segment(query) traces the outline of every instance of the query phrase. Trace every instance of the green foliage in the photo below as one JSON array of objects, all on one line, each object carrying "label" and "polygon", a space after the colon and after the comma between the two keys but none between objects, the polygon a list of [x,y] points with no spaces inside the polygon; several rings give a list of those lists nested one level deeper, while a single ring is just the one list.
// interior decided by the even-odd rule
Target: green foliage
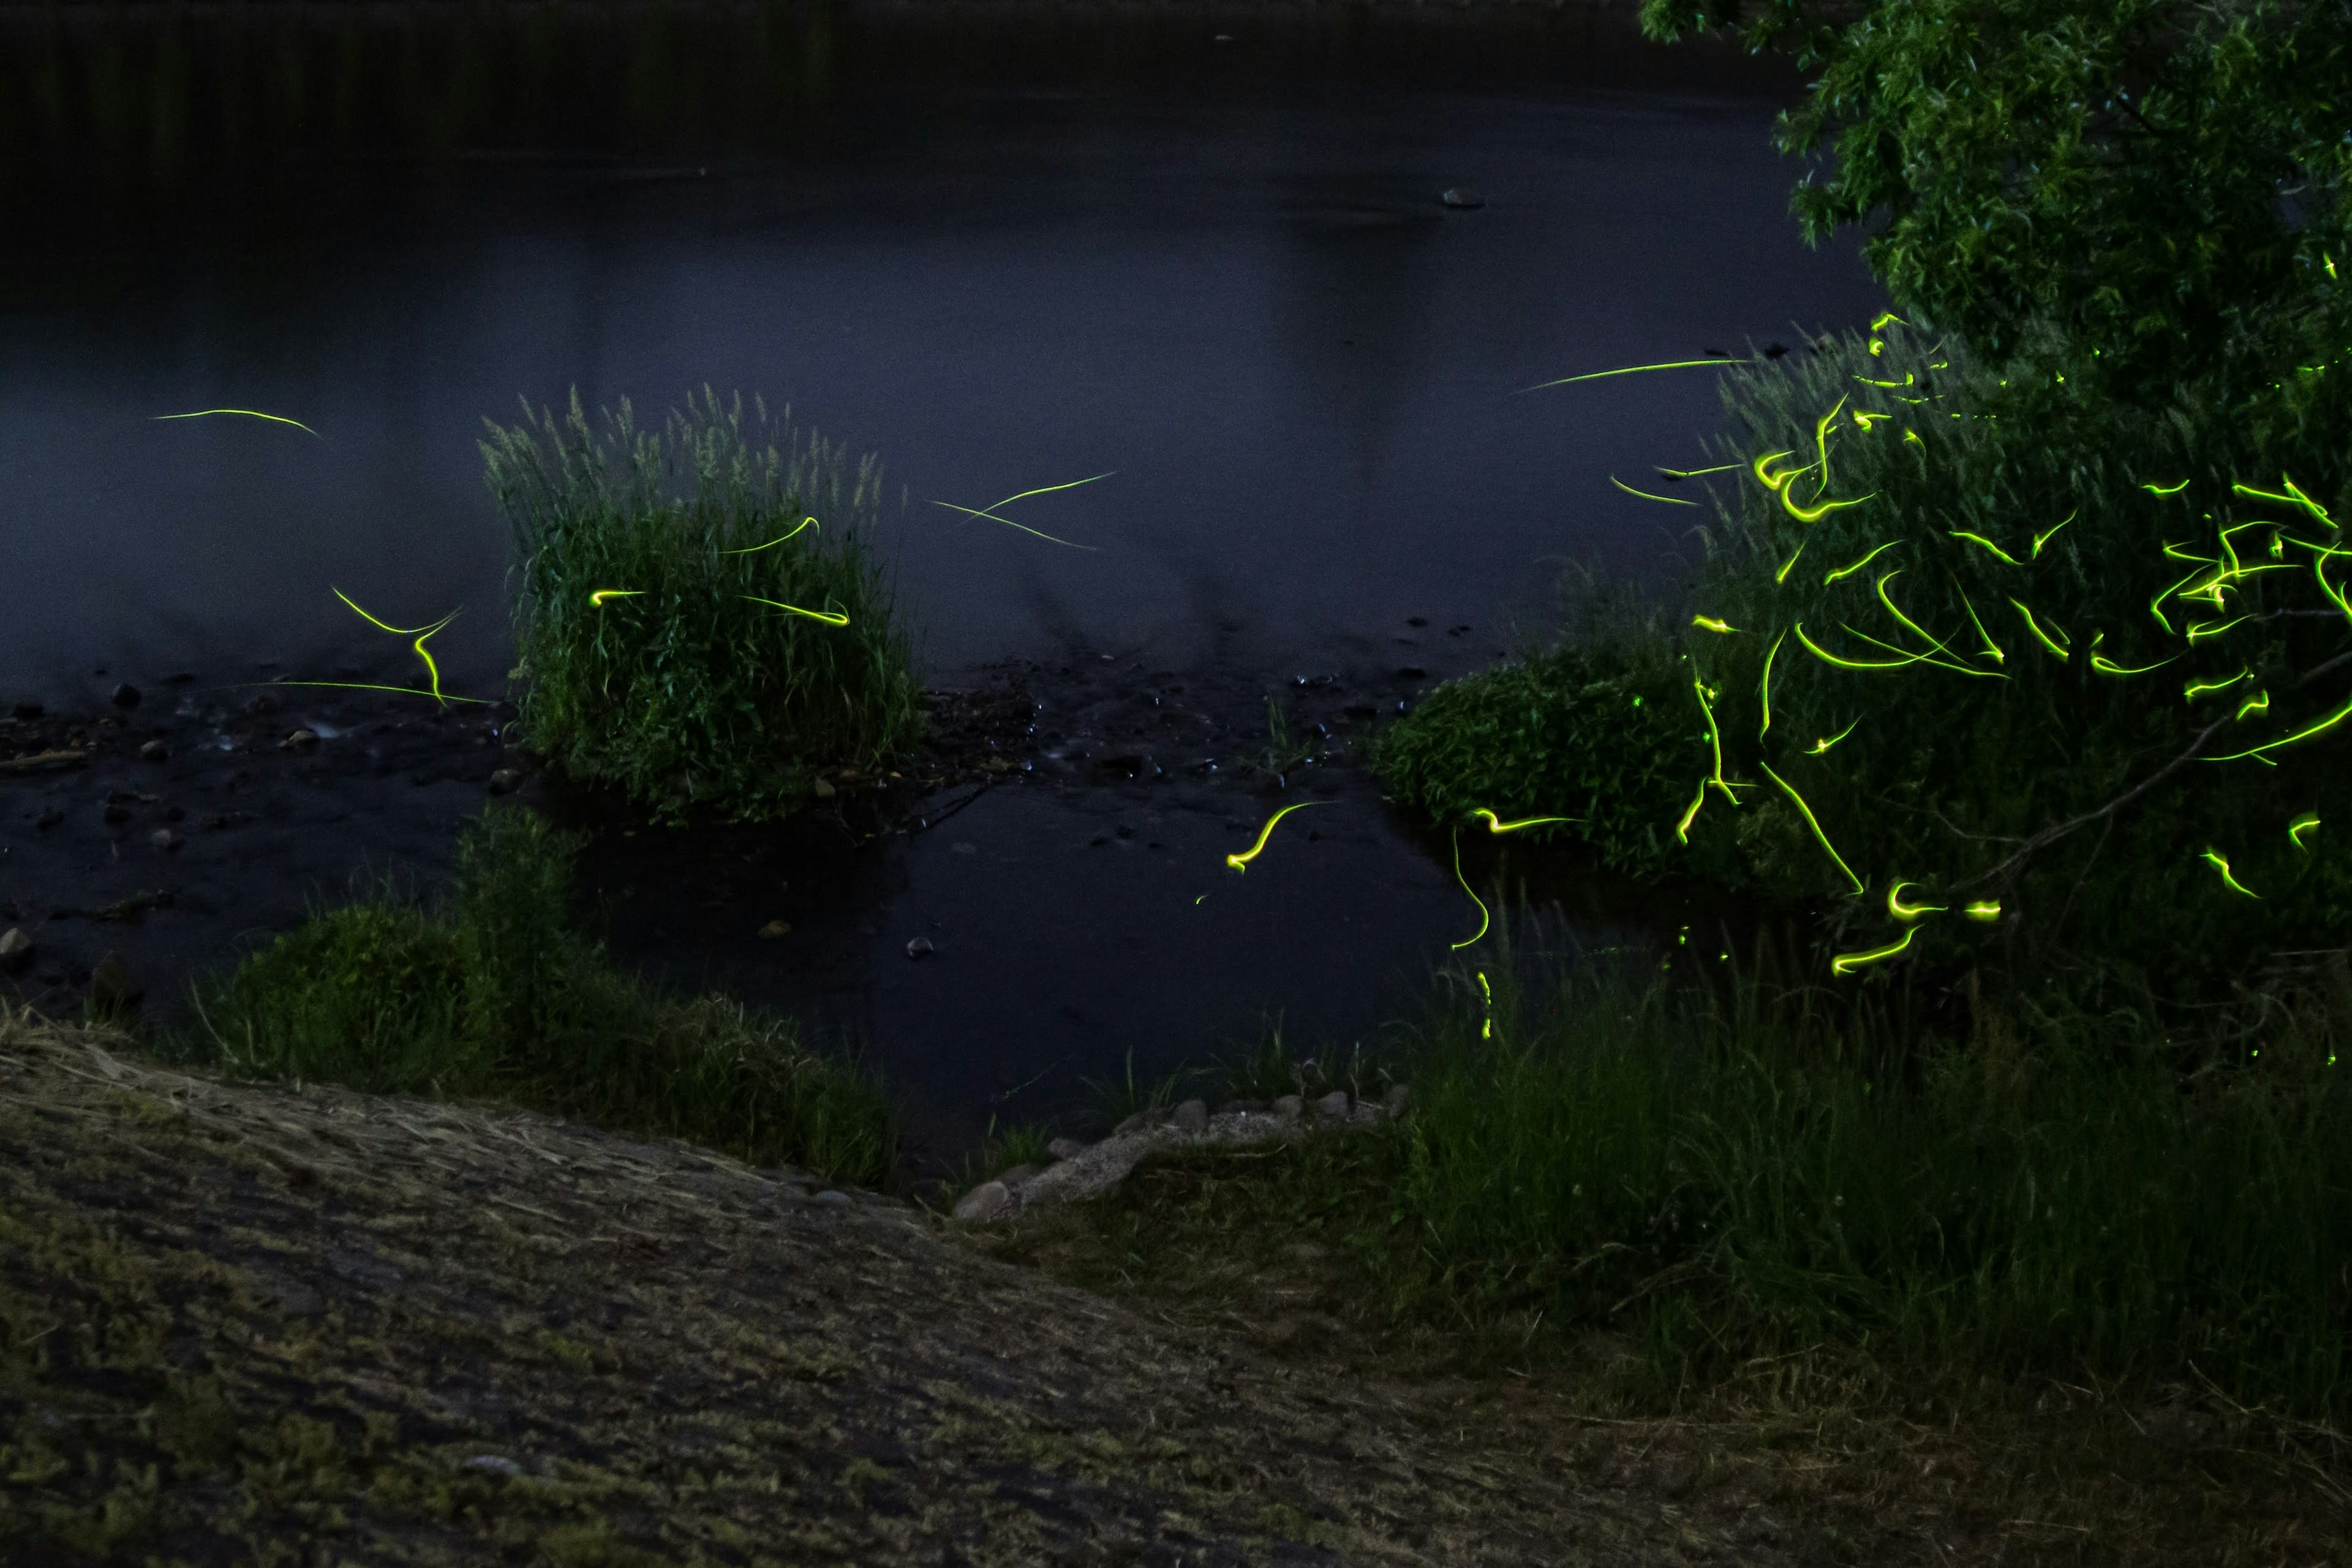
[{"label": "green foliage", "polygon": [[1491,1040],[1478,988],[1459,973],[1406,1051],[1413,1108],[1395,1131],[1389,1207],[1362,1245],[1396,1313],[1458,1323],[1613,1327],[1647,1345],[1656,1393],[1765,1357],[1831,1345],[1866,1355],[1897,1378],[1924,1365],[1953,1373],[2181,1378],[2193,1363],[2239,1399],[2322,1416],[2340,1413],[2352,1329],[2352,1150],[2340,1133],[2352,1095],[2335,1054],[2352,1040],[2352,978],[2340,963],[2285,1008],[2286,1024],[2255,1057],[2183,1080],[2167,1063],[2163,1027],[2143,1011],[1979,1010],[1966,1039],[1938,1038],[1898,996],[1875,1000],[1780,987],[1761,954],[1755,967],[1705,990],[1589,966],[1563,967],[1547,990],[1521,987],[1507,957],[1485,966],[1496,991]]},{"label": "green foliage", "polygon": [[1784,152],[1834,152],[1829,178],[1800,184],[1793,204],[1810,238],[1884,215],[1864,248],[1901,309],[1927,314],[1962,335],[1992,363],[2006,363],[2045,323],[2080,349],[2099,348],[2101,378],[2127,402],[2162,403],[2181,382],[2212,382],[2227,403],[2263,398],[2297,364],[2335,358],[2352,342],[2352,280],[2329,263],[2352,266],[2352,216],[2343,178],[2352,164],[2352,5],[2338,0],[1878,0],[1834,8],[1803,0],[1645,0],[1643,26],[1656,39],[1740,23],[1752,47],[1786,47],[1813,77],[1805,100],[1780,119],[1776,138]]},{"label": "green foliage", "polygon": [[205,1038],[169,1043],[183,1059],[208,1060],[235,1075],[336,1081],[367,1092],[505,1100],[646,1136],[675,1136],[704,1143],[759,1164],[793,1164],[873,1186],[892,1179],[899,1134],[882,1085],[869,1073],[808,1050],[789,1021],[757,1016],[723,997],[672,998],[615,971],[564,920],[576,842],[526,810],[488,808],[460,839],[455,885],[437,909],[428,909],[387,879],[373,896],[322,910],[197,988]]},{"label": "green foliage", "polygon": [[[787,423],[782,453],[768,437],[765,404],[755,401],[759,430],[746,437],[740,397],[723,413],[707,387],[705,405],[670,415],[663,434],[638,433],[625,398],[601,438],[592,432],[575,393],[565,423],[546,415],[482,443],[488,483],[516,531],[522,585],[516,606],[522,723],[533,744],[580,777],[614,782],[662,822],[681,823],[690,802],[707,803],[732,821],[781,816],[809,800],[815,770],[835,765],[874,772],[919,737],[922,715],[907,640],[867,543],[880,480],[870,455],[845,497],[840,454],[814,437],[803,455]],[[847,618],[839,626],[795,610]]]},{"label": "green foliage", "polygon": [[[1611,649],[1568,647],[1443,683],[1370,744],[1370,763],[1391,799],[1423,811],[1440,826],[1487,832],[1480,808],[1507,820],[1559,815],[1582,820],[1517,830],[1527,840],[1581,838],[1612,868],[1644,876],[1692,869],[1690,851],[1675,838],[1674,825],[1710,761],[1707,738],[1685,682],[1676,682],[1670,639],[1656,627],[1645,658],[1634,663]],[[1697,846],[1727,876],[1719,841]]]}]

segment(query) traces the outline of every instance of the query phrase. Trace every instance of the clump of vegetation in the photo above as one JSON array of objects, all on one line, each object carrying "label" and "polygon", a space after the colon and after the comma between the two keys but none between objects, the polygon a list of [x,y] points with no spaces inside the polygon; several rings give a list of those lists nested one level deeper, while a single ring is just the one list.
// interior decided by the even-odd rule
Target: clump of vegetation
[{"label": "clump of vegetation", "polygon": [[733,821],[782,816],[809,800],[820,768],[878,772],[919,739],[923,715],[908,638],[870,544],[879,491],[878,465],[870,454],[845,494],[841,453],[814,437],[803,453],[787,422],[779,451],[762,400],[755,400],[757,429],[746,435],[740,395],[723,412],[707,387],[704,403],[670,415],[662,434],[638,432],[627,400],[593,433],[575,393],[566,422],[542,414],[483,443],[489,485],[516,531],[521,587],[516,605],[521,723],[532,744],[581,778],[614,783],[661,822],[679,823],[697,803]]},{"label": "clump of vegetation", "polygon": [[1327,740],[1321,726],[1297,727],[1276,698],[1269,694],[1266,700],[1266,743],[1259,752],[1235,760],[1236,772],[1275,783],[1278,788],[1287,788],[1290,775],[1324,760]]},{"label": "clump of vegetation", "polygon": [[760,1164],[801,1166],[839,1179],[879,1187],[893,1180],[900,1135],[894,1111],[875,1074],[809,1049],[791,1021],[760,1016],[722,996],[671,997],[609,966],[600,947],[569,928],[565,916],[576,842],[531,812],[491,806],[461,837],[453,889],[431,908],[387,877],[373,895],[322,910],[196,989],[201,1028],[164,1047],[233,1075],[332,1081],[366,1092],[503,1100],[640,1135],[687,1138]]}]

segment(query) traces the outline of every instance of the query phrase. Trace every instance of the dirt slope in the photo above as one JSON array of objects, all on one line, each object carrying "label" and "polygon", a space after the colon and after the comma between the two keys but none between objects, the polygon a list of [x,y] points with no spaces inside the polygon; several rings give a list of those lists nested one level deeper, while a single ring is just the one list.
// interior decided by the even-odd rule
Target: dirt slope
[{"label": "dirt slope", "polygon": [[0,1028],[0,1541],[39,1543],[16,1561],[353,1562],[1366,1564],[1772,1563],[1785,1554],[1634,1494],[1590,1495],[1535,1454],[1486,1451],[1476,1431],[1436,1430],[1391,1394],[1329,1385],[1245,1351],[1187,1348],[1130,1311],[971,1251],[920,1209],[863,1194],[826,1194],[794,1172],[757,1171],[675,1142],[638,1143],[548,1119],[310,1087],[236,1086],[137,1064],[120,1037],[34,1024],[19,1014]]}]

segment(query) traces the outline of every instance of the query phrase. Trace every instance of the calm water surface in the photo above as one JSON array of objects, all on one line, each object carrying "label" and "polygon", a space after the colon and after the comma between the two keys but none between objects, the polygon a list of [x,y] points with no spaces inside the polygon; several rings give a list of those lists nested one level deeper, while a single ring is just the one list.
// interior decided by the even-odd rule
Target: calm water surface
[{"label": "calm water surface", "polygon": [[[303,76],[293,46],[164,28],[121,47],[53,37],[26,97],[51,118],[0,122],[43,150],[45,179],[16,184],[0,250],[1,699],[84,706],[121,678],[410,677],[404,647],[352,616],[332,587],[397,626],[463,612],[433,645],[451,690],[496,697],[512,654],[502,595],[510,540],[482,483],[481,423],[579,396],[657,415],[704,384],[790,405],[795,425],[884,463],[884,544],[935,674],[1003,658],[1100,659],[1158,671],[1367,672],[1410,661],[1444,676],[1484,662],[1513,612],[1542,605],[1564,557],[1661,566],[1702,511],[1633,499],[1609,482],[1696,460],[1720,415],[1712,374],[1684,370],[1521,393],[1551,379],[1863,323],[1884,300],[1850,245],[1807,250],[1786,210],[1797,166],[1767,144],[1784,85],[1719,54],[1647,49],[1620,22],[1518,22],[1530,35],[1327,23],[1288,32],[1206,10],[1058,34],[943,32],[925,13],[831,7],[685,35],[516,45],[468,63],[427,37],[396,69],[376,34]],[[945,968],[886,970],[907,933],[880,931],[863,1017],[903,1035],[950,1012],[1004,1040],[957,1097],[1076,1057],[1097,1075],[1151,994],[1186,994],[1144,1054],[1289,998],[1280,976],[1306,970],[1344,1033],[1414,953],[1441,957],[1462,909],[1445,874],[1368,817],[1394,868],[1353,880],[1345,940],[1267,957],[1248,996],[1196,984],[1217,952],[1143,925],[1090,949],[1107,917],[1048,897],[1050,855],[916,860],[899,883],[930,922],[966,921],[1008,945],[986,985],[925,1002]],[[975,811],[964,840],[1086,843],[1034,804]],[[1108,473],[1007,513],[1091,550],[1066,549],[947,509]],[[271,411],[318,431],[227,418],[157,423],[155,416],[222,406]],[[987,918],[1014,883],[1034,927]],[[1466,185],[1485,205],[1449,209],[1439,192]],[[1056,972],[1050,1006],[1020,965]]]}]

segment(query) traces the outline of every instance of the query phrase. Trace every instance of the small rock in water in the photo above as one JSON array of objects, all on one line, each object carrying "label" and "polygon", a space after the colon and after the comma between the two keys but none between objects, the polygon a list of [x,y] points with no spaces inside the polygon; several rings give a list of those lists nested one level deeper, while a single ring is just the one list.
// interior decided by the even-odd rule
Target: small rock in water
[{"label": "small rock in water", "polygon": [[977,1220],[987,1219],[1003,1211],[1010,1200],[1010,1191],[1002,1181],[992,1180],[978,1185],[958,1201],[953,1210],[954,1217],[960,1220]]},{"label": "small rock in water", "polygon": [[837,792],[835,786],[830,781],[820,777],[814,782],[813,792],[818,799],[830,799],[835,797]]},{"label": "small rock in water", "polygon": [[1319,1117],[1337,1120],[1346,1118],[1349,1111],[1349,1098],[1346,1090],[1335,1090],[1314,1102],[1316,1112]]},{"label": "small rock in water", "polygon": [[826,1189],[814,1193],[813,1202],[831,1207],[848,1207],[852,1201],[847,1194],[837,1189]]},{"label": "small rock in water", "polygon": [[162,740],[151,740],[141,746],[139,755],[142,760],[150,762],[160,762],[167,760],[170,754],[168,746]]},{"label": "small rock in water", "polygon": [[1466,187],[1454,187],[1442,192],[1441,200],[1445,206],[1453,208],[1479,208],[1485,205],[1483,198]]},{"label": "small rock in water", "polygon": [[12,927],[0,935],[0,968],[14,970],[28,963],[34,949],[34,942],[19,929]]},{"label": "small rock in water", "polygon": [[155,830],[152,837],[152,842],[157,849],[167,852],[177,850],[184,841],[181,836],[169,827]]},{"label": "small rock in water", "polygon": [[781,920],[772,920],[759,929],[758,934],[761,938],[771,940],[781,938],[789,934],[792,929],[790,924]]},{"label": "small rock in water", "polygon": [[110,694],[110,700],[114,705],[126,710],[136,708],[142,700],[142,695],[139,689],[126,682],[118,685]]},{"label": "small rock in water", "polygon": [[927,937],[918,936],[908,942],[906,946],[906,953],[911,961],[918,961],[936,951],[932,942]]},{"label": "small rock in water", "polygon": [[502,768],[493,772],[488,782],[488,792],[493,795],[504,795],[515,790],[522,776],[519,769]]},{"label": "small rock in water", "polygon": [[288,735],[279,744],[280,749],[291,749],[299,751],[307,751],[316,746],[320,738],[313,731],[307,729],[298,729]]},{"label": "small rock in water", "polygon": [[1208,1112],[1204,1100],[1193,1098],[1180,1104],[1173,1110],[1171,1120],[1180,1130],[1188,1134],[1198,1134],[1206,1130]]}]

